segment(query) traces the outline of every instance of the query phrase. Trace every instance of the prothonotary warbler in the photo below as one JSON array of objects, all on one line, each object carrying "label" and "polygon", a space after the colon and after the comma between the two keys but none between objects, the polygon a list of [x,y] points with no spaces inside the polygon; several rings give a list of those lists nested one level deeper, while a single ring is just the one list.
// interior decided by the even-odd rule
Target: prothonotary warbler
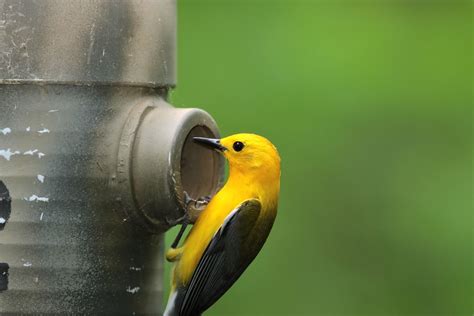
[{"label": "prothonotary warbler", "polygon": [[200,315],[218,300],[236,281],[257,255],[267,239],[276,217],[280,186],[280,158],[277,150],[273,144],[265,138],[254,134],[237,134],[221,139],[195,137],[194,141],[223,154],[229,163],[229,175],[226,183],[218,193],[211,199],[194,224],[182,246],[178,248],[171,248],[167,253],[167,260],[174,263],[171,292],[164,316],[183,316]]}]

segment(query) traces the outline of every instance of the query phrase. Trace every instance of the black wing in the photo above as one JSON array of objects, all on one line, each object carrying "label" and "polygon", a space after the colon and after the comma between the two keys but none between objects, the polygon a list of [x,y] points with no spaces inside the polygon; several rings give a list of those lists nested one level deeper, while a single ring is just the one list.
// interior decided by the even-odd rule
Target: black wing
[{"label": "black wing", "polygon": [[256,249],[248,244],[247,240],[259,216],[261,208],[260,202],[255,199],[251,199],[244,202],[231,212],[226,219],[211,241],[200,260],[195,270],[185,293],[181,306],[179,315],[183,316],[198,315],[207,309],[225,293],[240,276],[255,257],[260,249]]}]

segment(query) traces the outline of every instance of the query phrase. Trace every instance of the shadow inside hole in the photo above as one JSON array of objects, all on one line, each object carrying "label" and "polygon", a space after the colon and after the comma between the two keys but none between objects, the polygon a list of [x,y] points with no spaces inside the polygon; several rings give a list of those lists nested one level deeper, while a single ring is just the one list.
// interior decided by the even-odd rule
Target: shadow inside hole
[{"label": "shadow inside hole", "polygon": [[192,199],[199,199],[205,196],[213,196],[220,188],[222,184],[221,173],[223,162],[223,158],[216,152],[194,142],[192,138],[198,136],[203,137],[214,138],[216,137],[210,129],[204,126],[194,126],[186,137],[181,154],[181,177],[182,189],[189,194]]}]

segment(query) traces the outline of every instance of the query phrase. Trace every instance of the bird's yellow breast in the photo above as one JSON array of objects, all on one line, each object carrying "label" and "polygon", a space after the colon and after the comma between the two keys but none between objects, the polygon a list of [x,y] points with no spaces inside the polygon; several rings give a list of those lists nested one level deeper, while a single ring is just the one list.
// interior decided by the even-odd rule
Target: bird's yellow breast
[{"label": "bird's yellow breast", "polygon": [[236,192],[223,188],[212,200],[197,220],[190,232],[183,246],[183,253],[181,258],[175,267],[174,282],[183,284],[187,284],[191,277],[193,272],[201,257],[214,235],[223,223],[226,217],[243,201],[249,198],[244,192]]},{"label": "bird's yellow breast", "polygon": [[[222,225],[229,214],[244,201],[250,199],[258,199],[262,205],[261,215],[259,217],[259,221],[265,221],[267,217],[272,223],[276,214],[278,193],[269,191],[267,186],[266,190],[259,190],[257,186],[251,184],[253,183],[245,183],[245,179],[238,177],[232,177],[211,201],[195,223],[188,236],[183,246],[181,259],[176,264],[174,272],[173,285],[186,285],[189,281],[200,259],[214,235]],[[279,190],[279,182],[275,187]],[[240,186],[235,184],[240,182]]]}]

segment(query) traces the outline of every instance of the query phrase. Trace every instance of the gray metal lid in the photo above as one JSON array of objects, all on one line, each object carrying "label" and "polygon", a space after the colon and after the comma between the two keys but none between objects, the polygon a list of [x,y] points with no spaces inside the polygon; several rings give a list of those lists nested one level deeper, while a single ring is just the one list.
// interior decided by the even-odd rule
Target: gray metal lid
[{"label": "gray metal lid", "polygon": [[0,0],[0,83],[49,83],[72,84],[113,84],[157,87],[176,85],[176,4],[174,0],[95,0],[81,1],[47,0],[36,1],[32,0]]}]

